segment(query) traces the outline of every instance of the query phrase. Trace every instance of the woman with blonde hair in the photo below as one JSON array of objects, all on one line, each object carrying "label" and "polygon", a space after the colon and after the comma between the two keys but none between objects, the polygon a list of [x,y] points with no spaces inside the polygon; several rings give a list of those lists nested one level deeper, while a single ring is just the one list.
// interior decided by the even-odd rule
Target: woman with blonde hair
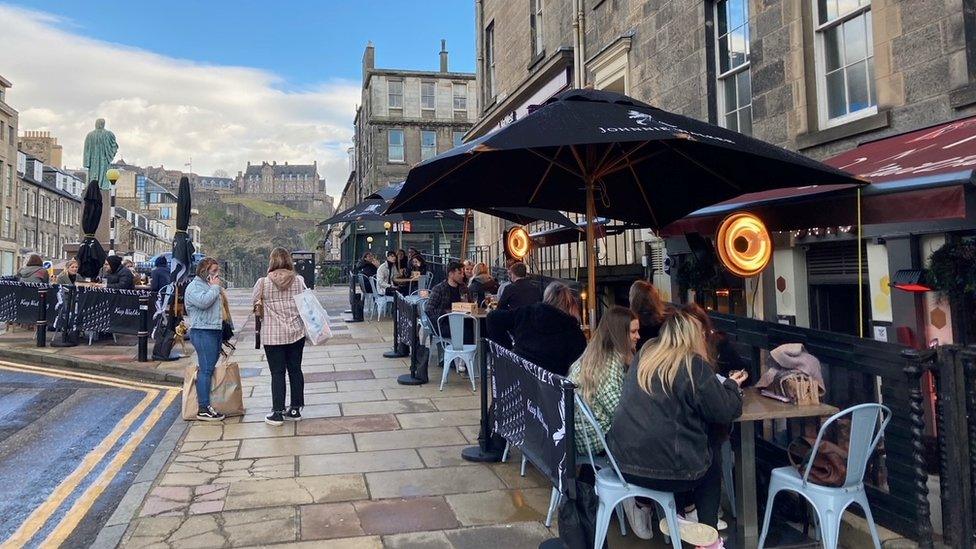
[{"label": "woman with blonde hair", "polygon": [[474,265],[472,278],[468,283],[468,287],[469,295],[472,296],[476,303],[480,305],[485,299],[487,293],[496,293],[500,284],[490,275],[488,265],[482,262],[480,262]]},{"label": "woman with blonde hair", "polygon": [[79,263],[76,259],[72,259],[66,262],[64,269],[57,275],[56,284],[66,286],[74,286],[76,282],[79,267]]},{"label": "woman with blonde hair", "polygon": [[629,300],[630,308],[638,317],[640,325],[640,338],[637,345],[639,351],[646,342],[658,336],[659,331],[664,319],[666,308],[658,290],[654,285],[644,280],[636,280],[631,286],[629,292]]},{"label": "woman with blonde hair", "polygon": [[[298,421],[302,419],[300,411],[304,406],[304,379],[301,366],[305,341],[305,327],[294,298],[306,289],[304,279],[296,273],[290,253],[285,248],[277,247],[271,251],[267,276],[259,279],[253,288],[252,295],[255,302],[260,301],[263,305],[264,315],[261,328],[261,338],[272,376],[272,412],[264,419],[268,425],[279,426],[285,421]],[[286,372],[290,388],[290,407],[285,409],[286,388],[285,384]]]},{"label": "woman with blonde hair", "polygon": [[554,281],[545,289],[543,302],[520,307],[514,310],[494,310],[487,316],[487,326],[490,338],[507,347],[511,345],[514,352],[533,363],[551,372],[564,376],[568,373],[570,365],[582,354],[586,347],[586,339],[580,327],[580,303],[573,290],[561,282]]},{"label": "woman with blonde hair", "polygon": [[740,371],[720,382],[707,360],[708,354],[703,331],[699,321],[686,311],[678,310],[665,319],[658,338],[641,350],[637,367],[628,370],[608,441],[609,448],[628,482],[651,489],[675,493],[683,509],[689,498],[695,505],[700,524],[681,521],[681,538],[694,545],[722,547],[716,532],[722,477],[720,461],[713,458],[709,440],[709,425],[713,423],[731,424],[742,412],[741,385],[748,375]]}]

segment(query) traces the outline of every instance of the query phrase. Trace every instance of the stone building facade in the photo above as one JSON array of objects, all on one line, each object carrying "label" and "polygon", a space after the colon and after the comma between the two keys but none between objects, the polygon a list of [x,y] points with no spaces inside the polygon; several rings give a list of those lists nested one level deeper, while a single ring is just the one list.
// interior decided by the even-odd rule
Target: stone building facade
[{"label": "stone building facade", "polygon": [[7,275],[15,273],[21,263],[18,251],[18,233],[19,214],[17,201],[18,187],[16,182],[18,167],[17,136],[18,132],[18,112],[7,103],[7,93],[13,85],[0,74],[0,274]]},{"label": "stone building facade", "polygon": [[439,71],[426,71],[376,68],[375,63],[375,49],[371,43],[366,47],[362,62],[363,69],[362,102],[356,111],[354,160],[356,177],[354,184],[347,186],[346,193],[352,193],[351,199],[342,198],[347,203],[356,204],[366,196],[390,183],[402,181],[411,167],[421,161],[459,145],[477,117],[475,74],[449,71],[446,44],[442,41]]},{"label": "stone building facade", "polygon": [[276,161],[270,163],[264,161],[259,165],[248,162],[246,170],[238,175],[238,183],[241,193],[248,194],[275,195],[312,195],[325,192],[325,182],[319,176],[317,170],[317,161],[311,165],[291,164],[287,162],[279,165]]},{"label": "stone building facade", "polygon": [[29,156],[23,152],[19,152],[19,184],[20,190],[19,241],[24,255],[35,253],[49,260],[67,259],[70,255],[65,246],[78,241],[82,210],[80,194],[69,192],[69,188],[80,190],[81,184],[65,187],[63,179],[59,180],[54,172],[49,172],[40,160]]},{"label": "stone building facade", "polygon": [[[976,6],[972,0],[580,0],[528,0],[521,2],[482,0],[476,2],[479,120],[469,134],[471,139],[527,114],[528,108],[569,87],[588,85],[621,92],[661,108],[733,129],[821,160],[871,141],[976,115]],[[660,240],[649,231],[633,231],[600,242],[607,266],[640,264],[640,256],[661,260]],[[902,261],[911,254],[927,257],[938,238],[884,235],[872,243],[885,248],[870,255],[892,261],[889,269],[920,267]],[[504,225],[498,219],[476,214],[475,243],[486,248],[496,247]],[[807,265],[806,244],[800,245],[785,237],[777,251],[777,265]],[[667,295],[671,277],[655,276]],[[766,299],[766,314],[777,315],[771,299]],[[889,264],[876,262],[867,267],[888,270]],[[812,322],[800,310],[795,322]],[[567,257],[580,257],[585,250],[575,249]],[[764,286],[756,295],[775,291]]]},{"label": "stone building facade", "polygon": [[57,168],[63,167],[62,152],[62,147],[58,142],[57,137],[51,135],[50,131],[38,131],[24,131],[20,136],[18,145],[20,150],[35,158],[39,159],[45,166]]}]

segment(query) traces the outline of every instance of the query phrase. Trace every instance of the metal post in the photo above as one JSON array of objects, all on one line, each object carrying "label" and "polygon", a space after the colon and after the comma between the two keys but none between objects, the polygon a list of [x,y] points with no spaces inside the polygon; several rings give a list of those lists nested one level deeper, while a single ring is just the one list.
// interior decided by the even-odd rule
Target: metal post
[{"label": "metal post", "polygon": [[[573,418],[575,418],[575,385],[567,379],[563,379],[562,384],[565,405],[566,431],[566,470],[570,472],[570,478],[575,480],[576,476],[575,422]],[[566,496],[571,499],[576,499],[576,483],[572,480],[566,484]]]},{"label": "metal post", "polygon": [[150,299],[149,294],[139,295],[139,302],[140,322],[138,336],[137,361],[142,362],[148,362],[148,354],[149,318],[149,303]]},{"label": "metal post", "polygon": [[115,255],[116,224],[116,189],[113,181],[110,192],[110,246],[109,255]]},{"label": "metal post", "polygon": [[35,329],[36,333],[36,347],[46,347],[47,313],[46,299],[49,288],[43,287],[38,289],[39,299],[38,311]]},{"label": "metal post", "polygon": [[482,381],[480,405],[481,411],[481,424],[479,436],[479,445],[462,449],[462,458],[467,461],[478,462],[499,462],[504,448],[496,448],[493,439],[495,435],[492,428],[492,422],[488,400],[488,393],[492,384],[488,371],[488,367],[486,355],[490,352],[490,346],[487,338],[482,338],[482,347],[485,351],[477,354]]}]

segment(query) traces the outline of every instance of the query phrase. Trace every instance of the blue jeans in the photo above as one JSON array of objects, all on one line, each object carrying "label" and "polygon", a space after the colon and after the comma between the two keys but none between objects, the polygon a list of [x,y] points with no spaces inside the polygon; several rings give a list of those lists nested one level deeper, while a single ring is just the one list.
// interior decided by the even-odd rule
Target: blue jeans
[{"label": "blue jeans", "polygon": [[222,340],[222,331],[210,329],[191,329],[189,333],[190,339],[198,358],[198,369],[196,382],[198,405],[203,409],[210,405],[211,382],[219,356]]}]

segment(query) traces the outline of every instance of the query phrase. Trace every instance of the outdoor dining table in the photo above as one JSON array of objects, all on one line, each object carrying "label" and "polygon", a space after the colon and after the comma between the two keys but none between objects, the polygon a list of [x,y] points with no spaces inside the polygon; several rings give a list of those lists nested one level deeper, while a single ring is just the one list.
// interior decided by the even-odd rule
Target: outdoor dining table
[{"label": "outdoor dining table", "polygon": [[830,416],[838,412],[838,408],[824,403],[813,405],[799,405],[783,402],[761,395],[757,388],[745,388],[743,394],[743,413],[735,422],[739,424],[738,435],[733,442],[735,453],[736,526],[736,547],[752,548],[757,547],[760,527],[758,523],[756,483],[756,463],[755,422],[767,420]]},{"label": "outdoor dining table", "polygon": [[419,282],[420,278],[419,276],[415,277],[394,277],[393,282],[398,286],[407,285],[407,294],[412,293],[414,284]]}]

